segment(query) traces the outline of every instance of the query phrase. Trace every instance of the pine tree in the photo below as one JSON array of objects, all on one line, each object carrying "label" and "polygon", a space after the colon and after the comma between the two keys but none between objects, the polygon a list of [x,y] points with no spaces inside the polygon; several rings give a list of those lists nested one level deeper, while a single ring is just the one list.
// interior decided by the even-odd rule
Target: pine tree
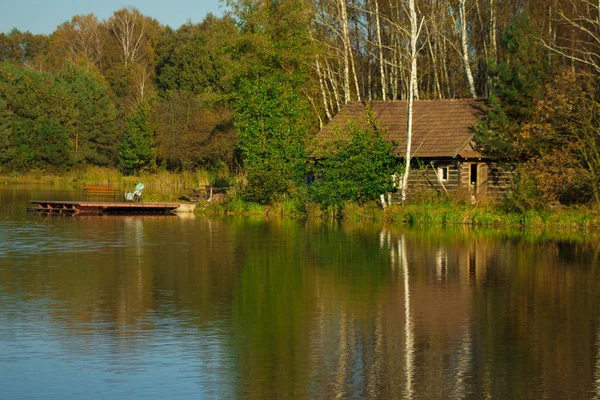
[{"label": "pine tree", "polygon": [[150,106],[146,103],[142,103],[138,107],[126,120],[125,132],[122,143],[119,147],[118,161],[118,167],[119,171],[126,175],[134,174],[144,170],[155,168],[155,157],[153,132],[151,128],[149,120]]},{"label": "pine tree", "polygon": [[94,165],[103,166],[114,165],[116,156],[117,128],[117,111],[109,96],[106,88],[91,74],[68,62],[59,73],[59,80],[64,84],[74,100],[76,112],[71,141],[73,148],[73,153],[77,161],[85,165]]},{"label": "pine tree", "polygon": [[522,132],[523,125],[527,123],[534,111],[535,101],[543,95],[545,82],[548,77],[547,67],[541,49],[534,41],[528,19],[524,16],[520,21],[513,23],[503,36],[503,43],[505,58],[498,62],[494,60],[490,61],[489,70],[491,78],[491,89],[489,97],[489,108],[486,119],[481,120],[476,129],[475,140],[480,150],[487,155],[502,158],[516,160],[524,160],[530,157],[535,148],[535,143]]}]

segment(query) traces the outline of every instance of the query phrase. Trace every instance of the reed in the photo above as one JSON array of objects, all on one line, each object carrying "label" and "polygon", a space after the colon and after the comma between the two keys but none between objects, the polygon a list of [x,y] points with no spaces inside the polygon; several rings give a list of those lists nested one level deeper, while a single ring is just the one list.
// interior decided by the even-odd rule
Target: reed
[{"label": "reed", "polygon": [[441,225],[446,226],[463,225],[501,227],[512,227],[574,229],[582,229],[587,230],[600,228],[600,215],[588,209],[581,208],[577,209],[559,209],[547,211],[532,210],[522,213],[511,213],[492,206],[486,206],[480,207],[466,204],[458,205],[450,203],[426,203],[422,204],[413,204],[396,208],[385,219],[397,221],[401,220],[410,224],[425,225]]},{"label": "reed", "polygon": [[210,215],[231,215],[252,216],[267,215],[267,207],[258,203],[248,202],[238,197],[229,198],[225,203],[219,203],[207,204],[203,207],[198,207],[197,210],[200,213]]},{"label": "reed", "polygon": [[161,170],[155,173],[145,173],[133,176],[123,176],[115,168],[89,167],[87,169],[72,171],[61,174],[55,174],[37,170],[22,174],[16,173],[2,176],[1,180],[7,183],[23,183],[72,184],[76,185],[85,184],[112,185],[121,190],[132,189],[137,183],[142,182],[150,191],[158,189],[162,193],[168,192],[180,194],[191,189],[210,185],[222,172],[211,172],[203,169],[194,171],[172,172]]},{"label": "reed", "polygon": [[305,218],[307,215],[306,209],[302,203],[298,199],[289,197],[286,197],[274,202],[269,206],[265,208],[266,214],[270,216],[275,216],[297,218]]},{"label": "reed", "polygon": [[393,205],[383,210],[377,202],[361,205],[350,203],[345,204],[341,212],[332,208],[325,209],[314,203],[304,203],[292,198],[286,198],[267,206],[247,202],[234,196],[221,205],[209,206],[210,212],[219,214],[257,215],[326,220],[340,219],[351,222],[369,222],[431,226],[465,226],[480,227],[549,230],[557,229],[564,230],[581,230],[592,231],[600,228],[600,214],[586,208],[569,208],[540,211],[533,210],[522,213],[506,212],[492,204],[474,205],[449,201],[427,201],[419,204]]},{"label": "reed", "polygon": [[375,203],[368,203],[364,205],[359,205],[350,201],[349,203],[346,203],[342,210],[341,216],[343,220],[347,220],[355,222],[364,221],[362,220],[371,221],[383,221],[385,216],[384,211]]},{"label": "reed", "polygon": [[325,219],[325,214],[322,208],[318,203],[310,202],[306,202],[304,205],[305,213],[307,218],[312,220],[316,220]]}]

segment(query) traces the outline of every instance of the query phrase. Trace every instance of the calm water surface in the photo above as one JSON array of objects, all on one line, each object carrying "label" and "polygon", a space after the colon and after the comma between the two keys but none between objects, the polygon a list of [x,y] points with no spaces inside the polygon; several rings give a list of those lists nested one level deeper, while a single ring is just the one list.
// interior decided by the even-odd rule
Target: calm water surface
[{"label": "calm water surface", "polygon": [[581,234],[529,233],[364,226],[248,219],[213,219],[186,217],[46,217],[24,212],[30,199],[80,199],[80,189],[20,185],[0,187],[0,399],[238,399],[331,399],[600,399],[600,241]]}]

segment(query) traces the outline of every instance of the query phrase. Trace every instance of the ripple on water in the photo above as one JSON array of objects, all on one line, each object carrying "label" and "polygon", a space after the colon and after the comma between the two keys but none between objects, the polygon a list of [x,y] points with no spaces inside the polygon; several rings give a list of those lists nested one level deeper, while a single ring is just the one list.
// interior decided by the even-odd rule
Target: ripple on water
[{"label": "ripple on water", "polygon": [[18,258],[26,258],[36,255],[63,253],[73,253],[92,252],[109,247],[123,247],[125,244],[121,235],[107,235],[100,231],[95,232],[88,229],[86,238],[77,237],[76,232],[64,229],[60,226],[43,223],[27,223],[1,222],[0,227],[0,259],[5,257]]}]

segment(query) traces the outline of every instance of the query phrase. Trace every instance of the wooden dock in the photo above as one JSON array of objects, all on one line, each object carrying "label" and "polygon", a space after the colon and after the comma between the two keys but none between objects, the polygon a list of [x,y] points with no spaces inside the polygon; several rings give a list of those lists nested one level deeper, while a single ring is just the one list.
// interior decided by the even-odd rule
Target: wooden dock
[{"label": "wooden dock", "polygon": [[117,215],[148,214],[152,215],[163,214],[170,214],[181,205],[178,203],[143,203],[121,202],[105,202],[83,201],[47,201],[33,200],[29,202],[34,206],[28,208],[29,211],[47,214],[58,214],[77,215],[81,214],[90,215]]}]

